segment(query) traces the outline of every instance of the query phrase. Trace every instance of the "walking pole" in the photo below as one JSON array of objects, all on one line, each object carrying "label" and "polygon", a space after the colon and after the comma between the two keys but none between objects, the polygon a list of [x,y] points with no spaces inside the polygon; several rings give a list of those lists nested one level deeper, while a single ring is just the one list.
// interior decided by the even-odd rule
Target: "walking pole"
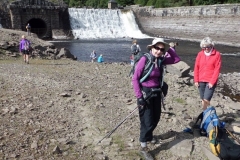
[{"label": "walking pole", "polygon": [[[126,118],[122,121],[111,131],[99,141],[98,140],[97,144],[101,142],[101,141],[107,137],[109,137],[116,129],[130,117],[140,106],[137,106]],[[150,94],[146,96],[145,101],[147,101],[150,97],[151,99],[152,94],[151,92]]]},{"label": "walking pole", "polygon": [[225,129],[232,138],[234,138],[240,145],[240,142],[229,130],[225,128]]},{"label": "walking pole", "polygon": [[166,110],[164,100],[164,96],[162,91],[161,96],[161,100],[163,109]]},{"label": "walking pole", "polygon": [[130,117],[138,108],[138,105],[126,118],[122,121],[110,132],[99,141],[98,140],[97,145],[99,142],[100,144],[102,140],[110,136],[116,129]]}]

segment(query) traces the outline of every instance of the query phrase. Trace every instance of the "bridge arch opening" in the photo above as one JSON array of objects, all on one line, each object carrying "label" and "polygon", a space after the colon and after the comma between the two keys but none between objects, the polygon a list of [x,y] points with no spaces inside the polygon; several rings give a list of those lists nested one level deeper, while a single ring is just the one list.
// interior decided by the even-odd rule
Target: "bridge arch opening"
[{"label": "bridge arch opening", "polygon": [[39,38],[44,38],[47,32],[47,26],[46,24],[42,19],[38,18],[34,18],[30,19],[27,23],[29,23],[31,27],[31,32],[37,34]]}]

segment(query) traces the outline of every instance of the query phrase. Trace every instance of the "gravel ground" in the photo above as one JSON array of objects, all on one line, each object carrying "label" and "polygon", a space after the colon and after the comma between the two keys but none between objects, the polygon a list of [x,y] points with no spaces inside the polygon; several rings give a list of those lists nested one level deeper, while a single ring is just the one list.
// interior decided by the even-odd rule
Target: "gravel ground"
[{"label": "gravel ground", "polygon": [[[131,83],[131,79],[128,75],[130,70],[130,65],[123,63],[102,64],[86,62],[74,61],[66,59],[52,60],[30,59],[30,64],[25,64],[20,56],[17,58],[5,56],[0,51],[0,146],[0,158],[5,160],[14,159],[24,160],[35,159],[41,160],[60,159],[64,160],[89,159],[129,160],[130,159],[142,159],[138,153],[139,147],[139,124],[138,113],[136,112],[119,127],[109,138],[105,138],[101,143],[96,144],[101,139],[126,117],[131,113],[136,106],[136,99],[134,95]],[[163,111],[160,122],[154,133],[158,140],[156,145],[149,145],[151,152],[155,159],[186,160],[208,160],[201,150],[201,146],[208,148],[208,139],[204,137],[195,137],[191,134],[183,132],[201,111],[200,102],[198,92],[192,84],[192,77],[180,78],[173,75],[167,74],[165,79],[169,86],[169,92],[166,98],[166,110]],[[225,83],[233,88],[235,94],[239,94],[240,89],[238,84],[240,77],[238,73],[230,75],[224,75],[222,80],[213,98],[212,103],[216,108],[221,119],[226,121],[229,120],[239,121],[240,113],[228,105],[235,106],[239,106],[239,102],[237,103],[227,96],[221,94]],[[180,147],[179,153],[175,153],[167,146],[176,139],[181,141],[188,140],[194,145],[193,153],[182,156]],[[1,29],[0,41],[7,41],[4,37],[8,37],[8,42],[15,43],[15,48],[20,38],[25,32]],[[49,45],[43,41],[33,37],[30,38],[34,44]]]},{"label": "gravel ground", "polygon": [[[85,62],[78,62],[65,59],[57,60],[49,60],[31,59],[28,65],[22,62],[22,59],[16,58],[12,58],[8,60],[0,60],[0,133],[0,159],[19,159],[23,160],[34,159],[61,159],[65,160],[86,159],[104,159],[117,160],[142,159],[138,153],[139,147],[139,121],[137,111],[125,122],[108,138],[104,139],[101,143],[96,144],[100,140],[129,114],[136,106],[136,100],[134,96],[130,77],[127,76],[130,69],[130,65],[122,63],[104,64]],[[187,160],[191,159],[198,160],[207,160],[206,156],[201,152],[201,145],[208,149],[208,139],[204,137],[196,137],[183,131],[201,111],[200,103],[197,90],[191,85],[181,84],[181,80],[171,75],[166,75],[166,80],[170,87],[168,95],[166,99],[166,111],[163,111],[160,122],[154,133],[159,142],[154,145],[149,145],[152,155],[157,159]],[[169,143],[175,139],[184,140],[188,139],[194,142],[194,148],[192,154],[185,157],[178,155],[172,153],[168,146]],[[224,106],[228,103],[233,101],[225,97],[224,103],[221,93],[217,91],[213,103],[220,104],[217,110],[229,113],[234,111]]]}]

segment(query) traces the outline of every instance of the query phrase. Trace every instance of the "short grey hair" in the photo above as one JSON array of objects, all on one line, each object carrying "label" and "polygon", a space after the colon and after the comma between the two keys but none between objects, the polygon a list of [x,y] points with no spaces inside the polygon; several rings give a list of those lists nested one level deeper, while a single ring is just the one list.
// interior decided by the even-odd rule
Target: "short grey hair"
[{"label": "short grey hair", "polygon": [[210,45],[214,47],[214,43],[210,37],[206,37],[201,41],[200,45],[201,49],[203,46]]}]

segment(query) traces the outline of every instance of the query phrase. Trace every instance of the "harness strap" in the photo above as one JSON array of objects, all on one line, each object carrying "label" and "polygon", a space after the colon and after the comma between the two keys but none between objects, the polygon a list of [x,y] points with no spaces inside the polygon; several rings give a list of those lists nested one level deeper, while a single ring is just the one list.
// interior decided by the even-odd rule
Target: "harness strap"
[{"label": "harness strap", "polygon": [[166,66],[163,66],[163,69],[161,81],[161,89],[163,86],[164,80],[164,76],[166,72]]},{"label": "harness strap", "polygon": [[151,73],[154,66],[154,64],[152,64],[151,68],[149,70],[145,76],[144,76],[140,79],[140,83],[141,83],[146,80],[146,79],[150,74]]}]

